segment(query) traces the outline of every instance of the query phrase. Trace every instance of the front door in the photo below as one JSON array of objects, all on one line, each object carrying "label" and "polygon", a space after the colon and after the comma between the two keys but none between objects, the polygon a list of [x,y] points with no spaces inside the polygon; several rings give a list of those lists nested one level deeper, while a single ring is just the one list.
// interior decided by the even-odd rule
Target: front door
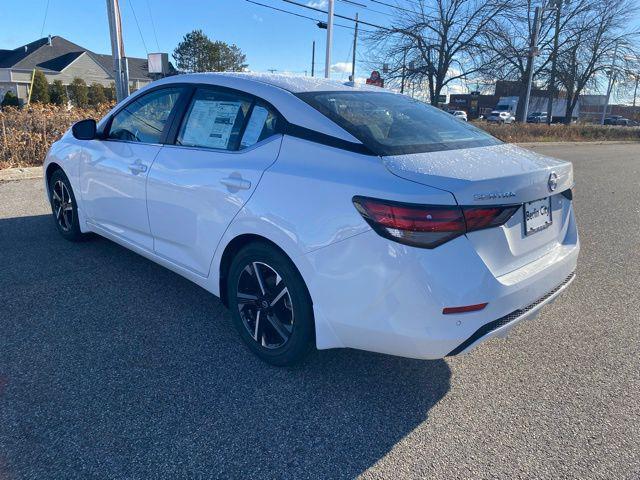
[{"label": "front door", "polygon": [[169,126],[167,121],[183,90],[180,86],[152,91],[137,98],[116,113],[111,120],[104,139],[87,142],[80,173],[82,198],[88,221],[108,232],[146,249],[152,250],[153,242],[151,237],[146,204],[146,182],[151,166],[162,147],[161,143]]},{"label": "front door", "polygon": [[157,254],[201,276],[207,276],[216,247],[226,228],[254,191],[265,169],[276,160],[282,137],[276,130],[276,114],[266,105],[244,94],[202,86],[195,92],[178,132],[175,144],[163,146],[148,175],[147,202],[151,232],[154,238],[154,249]]}]

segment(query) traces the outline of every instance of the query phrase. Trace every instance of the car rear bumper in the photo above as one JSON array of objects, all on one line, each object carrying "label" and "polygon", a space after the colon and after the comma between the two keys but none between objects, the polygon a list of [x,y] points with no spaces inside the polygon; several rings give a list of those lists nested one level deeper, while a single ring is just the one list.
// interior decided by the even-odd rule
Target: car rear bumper
[{"label": "car rear bumper", "polygon": [[[420,249],[401,245],[379,237],[376,233],[370,231],[307,254],[314,273],[307,281],[314,304],[317,323],[328,326],[332,334],[328,336],[317,330],[317,348],[349,347],[414,358],[429,359],[466,353],[488,338],[504,335],[519,322],[536,315],[543,306],[553,301],[573,280],[579,249],[577,234],[573,233],[569,242],[559,244],[540,258],[502,276],[495,276],[482,260],[467,237],[460,237],[432,250]],[[482,311],[443,315],[443,308],[478,304],[488,302]]]}]

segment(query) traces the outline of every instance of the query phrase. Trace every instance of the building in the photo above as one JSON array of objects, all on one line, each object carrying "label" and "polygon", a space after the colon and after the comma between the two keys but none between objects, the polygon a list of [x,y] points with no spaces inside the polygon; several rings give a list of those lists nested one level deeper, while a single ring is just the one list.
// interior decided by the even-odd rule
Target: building
[{"label": "building", "polygon": [[[104,86],[108,86],[114,82],[113,61],[111,55],[98,54],[71,42],[60,36],[49,36],[11,50],[0,50],[0,102],[8,90],[13,91],[23,104],[28,98],[28,93],[34,69],[41,70],[50,84],[55,80],[61,80],[64,85],[68,85],[76,77],[84,80],[87,84],[98,83]],[[131,90],[138,89],[151,82],[154,78],[148,71],[147,59],[135,58],[128,58],[129,77]]]}]

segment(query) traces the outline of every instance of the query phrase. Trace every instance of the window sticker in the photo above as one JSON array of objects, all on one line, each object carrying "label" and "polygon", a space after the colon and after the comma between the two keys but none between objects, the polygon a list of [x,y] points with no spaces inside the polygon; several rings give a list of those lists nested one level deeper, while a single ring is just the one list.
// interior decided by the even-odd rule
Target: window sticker
[{"label": "window sticker", "polygon": [[257,105],[253,107],[253,111],[246,128],[240,146],[245,148],[253,145],[258,142],[269,113],[266,108]]},{"label": "window sticker", "polygon": [[184,136],[181,142],[184,145],[191,145],[222,149],[227,149],[235,121],[243,102],[216,101],[206,100],[196,100],[194,103],[185,127]]}]

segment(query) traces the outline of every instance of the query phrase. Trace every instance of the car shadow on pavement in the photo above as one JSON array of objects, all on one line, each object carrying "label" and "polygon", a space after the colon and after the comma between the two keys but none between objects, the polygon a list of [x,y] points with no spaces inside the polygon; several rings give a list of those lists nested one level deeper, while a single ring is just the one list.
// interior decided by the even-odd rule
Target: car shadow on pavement
[{"label": "car shadow on pavement", "polygon": [[351,350],[318,351],[302,365],[286,369],[267,366],[252,355],[240,341],[225,310],[217,298],[175,274],[99,236],[76,245],[60,239],[49,216],[33,216],[0,220],[0,250],[4,256],[0,275],[0,478],[351,478],[367,470],[426,419],[431,408],[446,395],[450,385],[450,369],[445,361],[417,361]]}]

